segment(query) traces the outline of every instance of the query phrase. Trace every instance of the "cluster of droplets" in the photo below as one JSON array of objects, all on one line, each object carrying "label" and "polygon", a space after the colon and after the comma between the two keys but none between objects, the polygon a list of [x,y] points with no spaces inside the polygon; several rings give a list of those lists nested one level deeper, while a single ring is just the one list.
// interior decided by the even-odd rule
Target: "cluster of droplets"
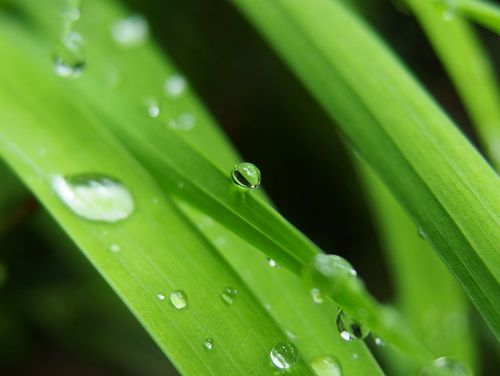
[{"label": "cluster of droplets", "polygon": [[58,76],[66,78],[75,78],[81,75],[85,68],[86,62],[84,47],[84,39],[74,28],[75,24],[80,18],[80,0],[67,0],[61,13],[63,25],[59,41],[54,49],[52,58],[54,71]]}]

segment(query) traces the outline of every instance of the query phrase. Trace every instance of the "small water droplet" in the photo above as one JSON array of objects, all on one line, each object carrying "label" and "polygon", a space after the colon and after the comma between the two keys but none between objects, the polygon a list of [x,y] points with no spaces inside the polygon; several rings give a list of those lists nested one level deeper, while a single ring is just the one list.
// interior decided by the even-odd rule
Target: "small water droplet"
[{"label": "small water droplet", "polygon": [[298,359],[298,352],[296,347],[292,343],[286,342],[280,342],[273,347],[270,352],[270,357],[273,364],[276,368],[281,369],[288,369],[296,363]]},{"label": "small water droplet", "polygon": [[152,98],[149,98],[145,100],[145,104],[148,116],[152,118],[158,118],[160,114],[160,108],[159,104],[156,100]]},{"label": "small water droplet", "polygon": [[203,343],[204,347],[208,350],[212,350],[214,346],[214,339],[209,337],[210,338],[206,338]]},{"label": "small water droplet", "polygon": [[448,357],[440,357],[432,362],[431,364],[419,370],[419,376],[466,376],[470,374],[468,370],[464,365],[453,359]]},{"label": "small water droplet", "polygon": [[189,113],[183,113],[176,119],[169,121],[169,125],[172,129],[188,131],[194,128],[196,121],[196,120],[193,114]]},{"label": "small water droplet", "polygon": [[343,310],[339,310],[337,315],[336,322],[337,327],[341,337],[345,340],[348,341],[365,338],[369,333],[365,325],[355,320],[346,314]]},{"label": "small water droplet", "polygon": [[261,182],[261,173],[259,169],[254,165],[245,161],[234,166],[232,173],[232,179],[235,184],[241,187],[249,189],[255,189],[259,187]]},{"label": "small water droplet", "polygon": [[418,236],[422,239],[426,240],[427,239],[427,235],[423,229],[422,227],[418,227],[417,232]]},{"label": "small water droplet", "polygon": [[320,304],[324,302],[324,298],[322,293],[321,292],[318,288],[312,288],[310,291],[310,293],[311,297],[314,302],[315,303]]},{"label": "small water droplet", "polygon": [[58,76],[66,78],[77,78],[83,73],[86,63],[85,58],[83,37],[80,34],[74,31],[63,34],[63,35],[59,44],[55,49],[53,53],[53,67],[54,71]]},{"label": "small water droplet", "polygon": [[237,289],[230,287],[228,287],[224,289],[221,295],[221,297],[227,304],[232,305],[234,302],[238,294],[239,293]]},{"label": "small water droplet", "polygon": [[181,310],[187,307],[188,303],[188,299],[186,294],[184,291],[180,290],[176,290],[170,294],[170,301],[173,307],[177,309],[177,310]]},{"label": "small water droplet", "polygon": [[185,79],[182,75],[178,74],[174,74],[168,78],[165,82],[164,87],[164,92],[167,97],[174,98],[178,97],[183,94],[187,87],[187,83]]},{"label": "small water droplet", "polygon": [[378,336],[374,334],[372,334],[375,345],[380,346],[386,346],[385,341],[384,343],[383,339]]},{"label": "small water droplet", "polygon": [[147,20],[141,15],[135,14],[125,18],[114,22],[111,27],[111,33],[114,40],[119,44],[125,47],[135,47],[144,43],[147,39],[149,35],[149,26]]},{"label": "small water droplet", "polygon": [[165,298],[166,297],[162,294],[157,294],[157,299],[161,301],[163,301]]},{"label": "small water droplet", "polygon": [[279,269],[280,267],[280,265],[273,259],[268,257],[267,259],[268,261],[269,266],[273,268]]},{"label": "small water droplet", "polygon": [[121,247],[117,244],[112,244],[109,246],[109,250],[113,253],[116,253],[121,251]]},{"label": "small water droplet", "polygon": [[456,0],[436,0],[435,3],[439,11],[441,12],[443,20],[447,22],[453,21],[456,15]]},{"label": "small water droplet", "polygon": [[111,177],[98,174],[81,174],[69,176],[55,175],[52,179],[52,186],[55,192],[63,203],[78,216],[92,221],[115,222],[126,219],[134,212],[134,201],[132,195],[125,185]]},{"label": "small water droplet", "polygon": [[288,339],[292,340],[296,339],[297,336],[291,331],[286,331],[286,336],[287,334]]},{"label": "small water droplet", "polygon": [[330,355],[322,355],[314,358],[311,362],[311,367],[315,372],[317,376],[341,376],[342,374],[340,364],[338,360],[334,357]]}]

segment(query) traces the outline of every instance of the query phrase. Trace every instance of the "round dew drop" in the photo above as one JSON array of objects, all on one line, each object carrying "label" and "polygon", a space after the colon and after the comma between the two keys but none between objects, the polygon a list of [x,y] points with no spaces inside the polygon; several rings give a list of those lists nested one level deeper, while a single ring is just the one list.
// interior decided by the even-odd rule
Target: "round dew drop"
[{"label": "round dew drop", "polygon": [[313,369],[317,376],[341,376],[342,373],[339,361],[334,357],[330,355],[322,355],[315,358],[311,361],[311,368]]},{"label": "round dew drop", "polygon": [[185,292],[181,290],[177,290],[171,293],[169,298],[172,305],[172,306],[178,310],[181,310],[187,307],[188,303],[188,299],[187,296]]},{"label": "round dew drop", "polygon": [[141,15],[136,14],[114,22],[111,27],[111,35],[116,42],[122,46],[127,47],[133,47],[141,45],[147,40],[149,33],[149,26],[147,20]]},{"label": "round dew drop", "polygon": [[233,304],[238,294],[239,293],[237,289],[230,287],[228,287],[224,289],[221,295],[222,300],[228,304],[231,305]]},{"label": "round dew drop", "polygon": [[174,74],[167,79],[164,84],[164,92],[167,97],[174,98],[178,97],[184,93],[187,87],[187,83],[185,79],[182,75],[178,74]]},{"label": "round dew drop", "polygon": [[204,347],[208,350],[212,350],[214,346],[214,339],[209,337],[210,338],[206,338],[203,343]]},{"label": "round dew drop", "polygon": [[248,189],[255,189],[259,187],[261,183],[261,172],[256,166],[251,163],[243,162],[235,165],[232,171],[232,179],[235,184],[241,187]]},{"label": "round dew drop", "polygon": [[468,369],[462,364],[455,360],[451,358],[445,357],[440,357],[432,362],[431,364],[419,370],[418,375],[421,376],[466,376],[470,375]]},{"label": "round dew drop", "polygon": [[86,62],[83,44],[83,39],[79,33],[72,31],[62,36],[61,41],[54,50],[52,59],[54,72],[59,76],[65,78],[77,78],[82,74],[86,66]]},{"label": "round dew drop", "polygon": [[280,268],[280,265],[273,259],[268,257],[267,259],[268,261],[269,266],[273,268],[278,269]]},{"label": "round dew drop", "polygon": [[108,176],[99,174],[80,174],[68,176],[56,175],[52,178],[52,186],[59,199],[74,213],[80,217],[88,220],[112,223],[127,219],[133,213],[135,204],[131,193],[126,186],[117,180]]},{"label": "round dew drop", "polygon": [[296,363],[298,359],[298,351],[296,347],[292,343],[286,342],[280,342],[273,347],[270,352],[270,358],[274,366],[279,369],[288,369]]},{"label": "round dew drop", "polygon": [[369,332],[363,324],[355,320],[350,317],[343,311],[339,310],[336,320],[336,325],[341,337],[345,340],[348,341],[365,338],[369,333]]}]

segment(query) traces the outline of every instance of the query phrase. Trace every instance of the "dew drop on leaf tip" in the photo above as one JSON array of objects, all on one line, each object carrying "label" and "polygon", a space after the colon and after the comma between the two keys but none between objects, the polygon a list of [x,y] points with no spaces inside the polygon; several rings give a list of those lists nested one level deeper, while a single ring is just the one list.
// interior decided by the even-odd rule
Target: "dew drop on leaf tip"
[{"label": "dew drop on leaf tip", "polygon": [[106,175],[98,174],[78,174],[67,176],[57,175],[53,176],[51,181],[52,187],[59,199],[76,215],[87,220],[113,223],[124,220],[130,217],[134,210],[135,205],[133,197],[131,193],[126,186],[119,181]]},{"label": "dew drop on leaf tip", "polygon": [[271,361],[276,368],[281,369],[288,369],[292,367],[296,363],[298,359],[298,351],[296,347],[292,343],[286,342],[280,342],[273,347],[269,353]]},{"label": "dew drop on leaf tip", "polygon": [[259,187],[261,183],[261,173],[259,169],[253,164],[248,162],[243,162],[234,166],[231,175],[233,182],[238,186],[247,189],[255,189]]}]

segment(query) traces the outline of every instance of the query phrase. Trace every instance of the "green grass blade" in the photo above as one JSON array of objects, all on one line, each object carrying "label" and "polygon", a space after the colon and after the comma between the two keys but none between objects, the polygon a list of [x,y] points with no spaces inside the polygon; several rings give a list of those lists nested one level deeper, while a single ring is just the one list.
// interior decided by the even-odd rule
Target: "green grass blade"
[{"label": "green grass blade", "polygon": [[498,178],[448,118],[372,32],[358,19],[337,2],[324,0],[313,0],[306,3],[293,0],[252,3],[241,0],[232,0],[265,35],[327,110],[338,122],[341,130],[380,176],[409,213],[415,223],[425,231],[429,241],[460,282],[497,337],[500,337],[500,316],[497,303],[500,296],[500,261],[498,225],[499,219]]},{"label": "green grass blade", "polygon": [[500,7],[496,4],[488,1],[466,0],[446,0],[450,2],[450,11],[458,13],[459,15],[467,18],[497,33],[500,33]]},{"label": "green grass blade", "polygon": [[[375,220],[389,263],[392,277],[395,282],[397,305],[413,329],[421,334],[427,346],[435,353],[448,355],[460,361],[471,369],[475,369],[474,348],[474,341],[469,324],[467,302],[460,286],[430,247],[420,236],[414,225],[376,175],[365,164],[359,164],[361,173],[366,184],[364,185],[375,216]],[[398,374],[412,373],[413,367],[403,364],[400,359],[390,359]]]},{"label": "green grass blade", "polygon": [[[483,145],[496,168],[500,168],[500,153],[499,149],[500,131],[500,93],[493,70],[475,35],[473,30],[467,21],[458,16],[449,21],[443,19],[441,10],[430,1],[409,0],[408,5],[418,19],[455,86],[469,114],[475,125]],[[473,1],[478,4],[482,2]]]},{"label": "green grass blade", "polygon": [[[0,38],[4,66],[17,64],[15,71],[22,75],[23,82],[38,83],[29,90],[23,90],[17,79],[5,71],[0,74],[1,81],[0,100],[4,109],[0,114],[0,149],[3,156],[50,211],[134,313],[182,373],[210,375],[231,374],[270,374],[274,371],[269,361],[269,351],[276,343],[286,338],[235,273],[192,228],[159,188],[154,180],[92,114],[81,109],[78,96],[64,83],[54,80],[44,64],[31,64],[22,53],[24,40],[16,39],[16,48],[12,48],[12,41]],[[86,221],[75,215],[64,206],[53,192],[50,179],[54,173],[96,172],[107,173],[121,180],[133,193],[137,209],[131,217],[119,223],[109,224]],[[171,306],[168,300],[169,293],[180,288],[188,294],[190,305],[183,311],[178,311]],[[241,291],[233,307],[226,306],[219,295],[226,286],[234,286]],[[213,337],[216,341],[213,351],[207,351],[202,344],[206,337]],[[312,374],[301,360],[296,365],[298,374]],[[112,244],[120,246],[120,252],[109,252]],[[165,301],[157,298],[160,293],[166,296]],[[47,151],[42,157],[39,152],[42,147]],[[45,98],[47,102],[40,103],[39,98]]]}]

